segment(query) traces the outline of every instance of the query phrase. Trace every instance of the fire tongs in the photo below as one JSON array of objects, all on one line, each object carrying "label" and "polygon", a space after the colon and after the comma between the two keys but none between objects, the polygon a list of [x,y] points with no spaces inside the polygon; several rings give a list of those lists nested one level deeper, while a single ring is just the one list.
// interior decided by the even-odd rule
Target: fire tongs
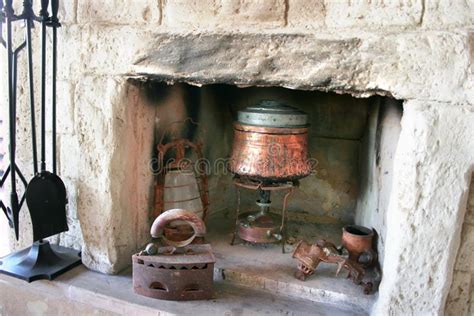
[{"label": "fire tongs", "polygon": [[[26,47],[28,41],[28,51],[31,52],[31,34],[32,20],[38,18],[33,14],[32,9],[31,1],[24,1],[24,9],[21,15],[15,15],[12,5],[12,0],[6,0],[3,7],[3,0],[0,0],[0,44],[7,49],[8,71],[8,95],[9,117],[9,165],[0,181],[0,188],[3,188],[6,181],[10,176],[10,205],[6,206],[4,202],[0,199],[0,207],[6,215],[10,226],[14,229],[17,241],[19,237],[19,213],[25,201],[27,182],[16,163],[16,100],[17,72],[17,63],[20,52]],[[14,48],[12,38],[12,23],[20,20],[25,20],[27,25],[27,37],[18,47]],[[17,190],[17,175],[24,187],[24,192],[19,199]],[[6,41],[3,37],[3,24],[6,24]],[[30,84],[34,80],[30,77]],[[34,112],[31,117],[34,121]]]}]

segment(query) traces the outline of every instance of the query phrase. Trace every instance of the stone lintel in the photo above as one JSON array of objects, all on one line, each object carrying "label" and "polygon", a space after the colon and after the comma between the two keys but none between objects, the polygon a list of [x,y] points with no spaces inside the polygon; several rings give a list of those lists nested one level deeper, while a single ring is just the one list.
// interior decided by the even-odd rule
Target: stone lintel
[{"label": "stone lintel", "polygon": [[358,97],[366,97],[376,94],[390,96],[399,99],[421,99],[445,102],[470,102],[471,92],[464,88],[473,81],[468,73],[469,66],[468,37],[465,33],[431,32],[418,33],[414,32],[379,34],[362,32],[355,34],[285,34],[281,33],[247,34],[197,33],[184,34],[162,33],[156,34],[149,46],[149,50],[136,59],[128,75],[132,77],[148,77],[169,82],[182,81],[197,85],[214,84],[220,83],[247,86],[283,86],[291,89],[333,91],[351,94]]}]

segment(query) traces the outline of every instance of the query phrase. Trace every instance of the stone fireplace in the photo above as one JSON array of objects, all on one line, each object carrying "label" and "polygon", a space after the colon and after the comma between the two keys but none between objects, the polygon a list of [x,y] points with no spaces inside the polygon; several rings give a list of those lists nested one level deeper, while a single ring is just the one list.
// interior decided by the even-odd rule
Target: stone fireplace
[{"label": "stone fireplace", "polygon": [[[377,293],[357,306],[374,314],[431,314],[472,312],[473,238],[472,232],[474,152],[473,15],[474,5],[469,2],[391,1],[333,1],[311,0],[208,1],[178,0],[106,1],[102,4],[77,0],[64,2],[60,12],[64,22],[60,34],[59,170],[68,187],[70,231],[55,238],[60,244],[82,249],[83,262],[90,269],[109,274],[118,273],[129,266],[131,254],[142,248],[149,238],[150,216],[153,211],[154,178],[149,166],[164,123],[192,116],[209,132],[204,135],[206,157],[212,161],[230,155],[233,116],[236,110],[263,98],[282,99],[307,112],[311,119],[310,152],[317,161],[316,174],[302,181],[290,204],[290,220],[333,226],[332,235],[345,223],[355,223],[374,228],[378,234],[377,248],[382,269],[382,278]],[[245,282],[246,275],[231,269],[221,268],[222,278],[276,293],[332,303],[356,304],[337,291],[324,291],[266,277]],[[232,216],[235,205],[235,194],[230,174],[210,174],[211,216]],[[28,164],[28,135],[26,130],[19,134],[21,164]],[[11,241],[12,247],[26,246],[32,241],[25,230],[20,244]],[[27,122],[27,114],[19,110],[20,122]],[[243,248],[235,245],[232,255],[236,256]],[[22,220],[26,226],[29,218],[24,210]],[[212,234],[214,220],[207,225]],[[245,203],[253,203],[250,194]]]}]

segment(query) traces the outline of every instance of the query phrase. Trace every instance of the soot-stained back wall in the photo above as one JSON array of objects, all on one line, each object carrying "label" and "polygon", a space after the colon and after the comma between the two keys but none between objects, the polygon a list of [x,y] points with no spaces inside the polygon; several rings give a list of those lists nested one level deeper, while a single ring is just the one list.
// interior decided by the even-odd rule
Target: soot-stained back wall
[{"label": "soot-stained back wall", "polygon": [[[349,223],[354,221],[354,211],[359,193],[361,140],[367,127],[367,120],[373,99],[357,99],[347,95],[317,92],[293,90],[282,88],[263,88],[255,87],[243,88],[227,85],[214,85],[195,87],[184,84],[177,84],[169,86],[158,83],[148,83],[146,93],[157,103],[157,126],[164,126],[165,122],[174,121],[190,117],[199,122],[200,128],[185,128],[180,132],[193,138],[200,137],[204,140],[204,156],[209,160],[210,170],[210,183],[211,211],[218,211],[228,208],[234,208],[236,203],[234,189],[231,183],[231,175],[223,166],[221,162],[230,157],[233,137],[232,125],[238,110],[254,104],[263,99],[279,99],[308,113],[310,118],[309,148],[310,156],[316,160],[314,173],[301,181],[299,189],[294,192],[289,205],[290,217],[306,220],[322,222],[338,222]],[[243,202],[246,207],[253,207],[256,196],[249,191],[242,195]],[[276,208],[281,206],[281,196],[276,193],[272,199]]]}]

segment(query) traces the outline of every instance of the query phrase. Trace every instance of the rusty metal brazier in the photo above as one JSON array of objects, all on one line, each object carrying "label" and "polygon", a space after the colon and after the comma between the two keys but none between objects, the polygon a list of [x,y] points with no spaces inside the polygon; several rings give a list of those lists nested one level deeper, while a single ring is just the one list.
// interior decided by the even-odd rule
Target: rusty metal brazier
[{"label": "rusty metal brazier", "polygon": [[234,174],[254,180],[266,182],[281,182],[303,178],[310,174],[310,165],[308,159],[308,117],[306,113],[277,101],[266,101],[261,102],[257,105],[238,112],[238,120],[234,125],[234,140],[230,168]]}]

